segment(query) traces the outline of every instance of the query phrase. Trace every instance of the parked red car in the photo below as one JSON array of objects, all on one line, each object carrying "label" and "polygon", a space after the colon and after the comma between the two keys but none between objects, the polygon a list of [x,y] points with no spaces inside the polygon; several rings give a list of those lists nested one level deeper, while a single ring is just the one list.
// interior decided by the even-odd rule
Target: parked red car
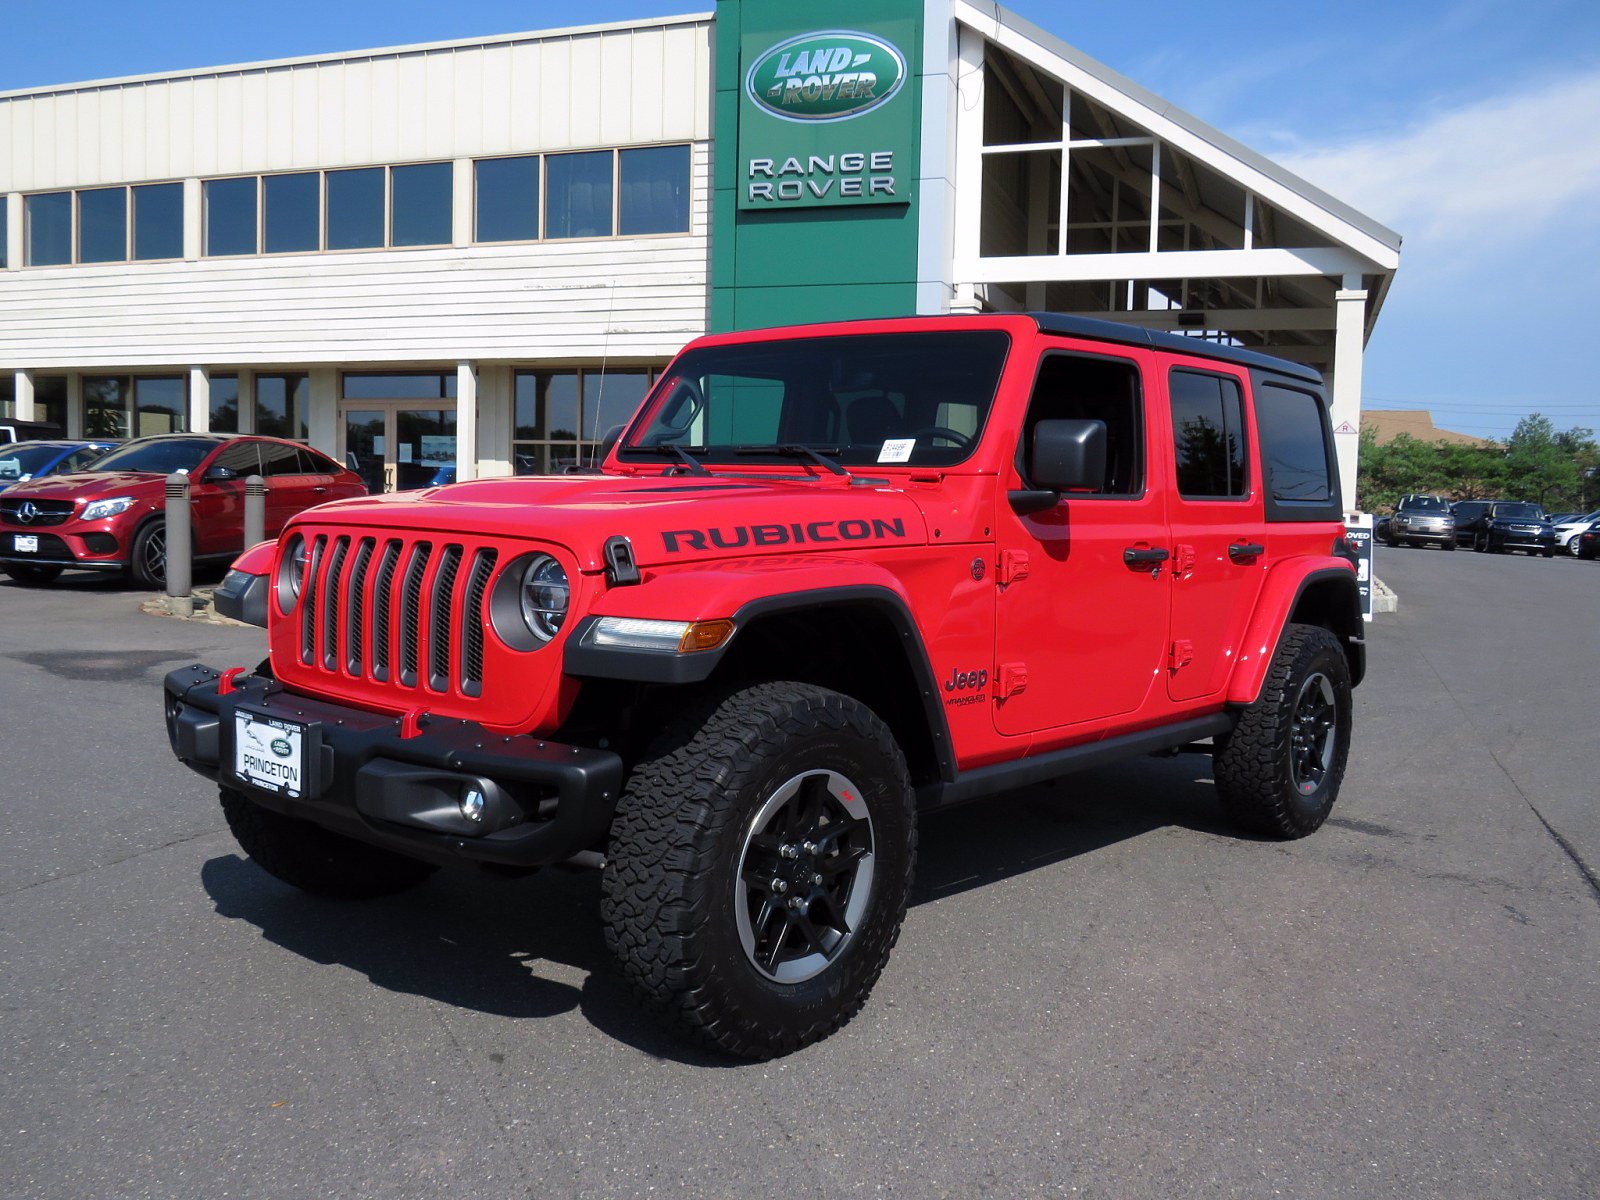
[{"label": "parked red car", "polygon": [[264,438],[182,433],[137,439],[106,455],[86,470],[9,488],[0,499],[0,570],[21,583],[41,584],[53,581],[65,569],[123,572],[147,587],[162,587],[165,581],[166,539],[164,513],[166,476],[176,471],[190,475],[195,561],[231,559],[242,550],[245,479],[258,473],[266,480],[266,536],[274,539],[290,517],[324,501],[366,495],[362,478],[321,453],[293,442]]}]

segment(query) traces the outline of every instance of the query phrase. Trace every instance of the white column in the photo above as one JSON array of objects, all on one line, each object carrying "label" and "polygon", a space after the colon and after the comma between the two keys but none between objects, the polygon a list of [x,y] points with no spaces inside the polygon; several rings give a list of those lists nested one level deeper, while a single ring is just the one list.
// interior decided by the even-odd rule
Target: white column
[{"label": "white column", "polygon": [[456,480],[460,482],[477,478],[478,378],[472,362],[462,361],[457,364]]},{"label": "white column", "polygon": [[83,437],[84,414],[83,407],[83,378],[80,373],[72,372],[66,376],[66,436],[70,439],[78,439]]},{"label": "white column", "polygon": [[15,372],[14,395],[14,416],[17,421],[36,421],[36,413],[34,389],[34,375],[32,371],[20,370]]},{"label": "white column", "polygon": [[16,268],[24,265],[24,212],[23,197],[19,192],[0,196],[0,203],[6,204],[6,231],[5,260],[7,267]]},{"label": "white column", "polygon": [[189,432],[205,433],[210,431],[210,402],[209,371],[206,367],[192,366],[188,370],[189,386]]},{"label": "white column", "polygon": [[197,260],[202,256],[203,244],[203,201],[201,180],[192,178],[183,180],[183,254],[185,259],[191,261]]},{"label": "white column", "polygon": [[452,235],[453,245],[461,248],[472,243],[474,218],[473,195],[473,161],[469,159],[456,159],[453,163],[453,188]]},{"label": "white column", "polygon": [[985,42],[981,34],[963,25],[958,30],[958,95],[956,104],[954,213],[953,218],[953,269],[955,290],[951,311],[976,311],[980,305],[973,282],[965,270],[978,259],[982,216],[981,202],[983,174],[983,109],[986,80],[984,64]]},{"label": "white column", "polygon": [[338,371],[331,367],[319,367],[309,371],[309,402],[308,431],[310,444],[314,448],[338,459]]},{"label": "white column", "polygon": [[484,365],[478,369],[478,441],[476,477],[480,478],[503,477],[512,474],[512,438],[514,418],[513,381],[511,368],[504,365]]},{"label": "white column", "polygon": [[1331,412],[1344,506],[1348,512],[1355,509],[1367,295],[1360,274],[1348,274],[1343,277],[1343,286],[1335,295],[1335,328]]}]

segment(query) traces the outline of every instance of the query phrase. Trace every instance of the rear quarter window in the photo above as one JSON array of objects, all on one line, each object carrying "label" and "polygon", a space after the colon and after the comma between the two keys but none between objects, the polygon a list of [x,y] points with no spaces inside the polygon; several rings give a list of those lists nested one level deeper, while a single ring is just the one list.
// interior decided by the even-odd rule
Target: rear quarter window
[{"label": "rear quarter window", "polygon": [[1315,392],[1257,377],[1254,389],[1258,433],[1261,444],[1265,481],[1266,519],[1281,521],[1339,520],[1341,515],[1331,434],[1323,399]]}]

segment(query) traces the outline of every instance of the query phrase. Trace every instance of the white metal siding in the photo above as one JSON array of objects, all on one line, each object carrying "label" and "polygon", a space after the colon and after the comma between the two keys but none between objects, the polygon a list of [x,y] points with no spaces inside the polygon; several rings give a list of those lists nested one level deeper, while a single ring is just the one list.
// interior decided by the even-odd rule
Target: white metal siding
[{"label": "white metal siding", "polygon": [[328,167],[669,141],[703,141],[710,137],[710,22],[698,21],[365,55],[323,61],[239,68],[184,76],[0,96],[0,191],[28,191],[242,172]]},{"label": "white metal siding", "polygon": [[307,169],[676,141],[693,142],[691,232],[676,236],[0,270],[0,369],[83,369],[204,364],[245,365],[667,356],[704,329],[706,317],[710,154],[710,24],[701,20],[339,58],[0,97],[0,193],[287,169]]}]

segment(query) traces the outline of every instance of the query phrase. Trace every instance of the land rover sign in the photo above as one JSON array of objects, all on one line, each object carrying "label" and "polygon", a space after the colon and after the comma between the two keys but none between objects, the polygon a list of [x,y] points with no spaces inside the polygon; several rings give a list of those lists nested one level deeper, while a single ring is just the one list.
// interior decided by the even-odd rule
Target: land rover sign
[{"label": "land rover sign", "polygon": [[832,122],[848,120],[879,107],[891,100],[905,82],[906,64],[899,50],[883,39],[868,34],[849,31],[829,31],[796,36],[771,47],[751,64],[744,83],[750,99],[760,108],[783,120],[802,122]]},{"label": "land rover sign", "polygon": [[[768,8],[779,20],[756,20],[749,10],[741,34],[738,207],[742,209],[805,208],[838,205],[908,204],[915,179],[916,87],[907,59],[918,43],[913,21],[873,18],[870,30],[829,28],[801,31],[786,23],[795,10],[775,3]],[[832,16],[855,10],[844,4],[831,4]]]}]

